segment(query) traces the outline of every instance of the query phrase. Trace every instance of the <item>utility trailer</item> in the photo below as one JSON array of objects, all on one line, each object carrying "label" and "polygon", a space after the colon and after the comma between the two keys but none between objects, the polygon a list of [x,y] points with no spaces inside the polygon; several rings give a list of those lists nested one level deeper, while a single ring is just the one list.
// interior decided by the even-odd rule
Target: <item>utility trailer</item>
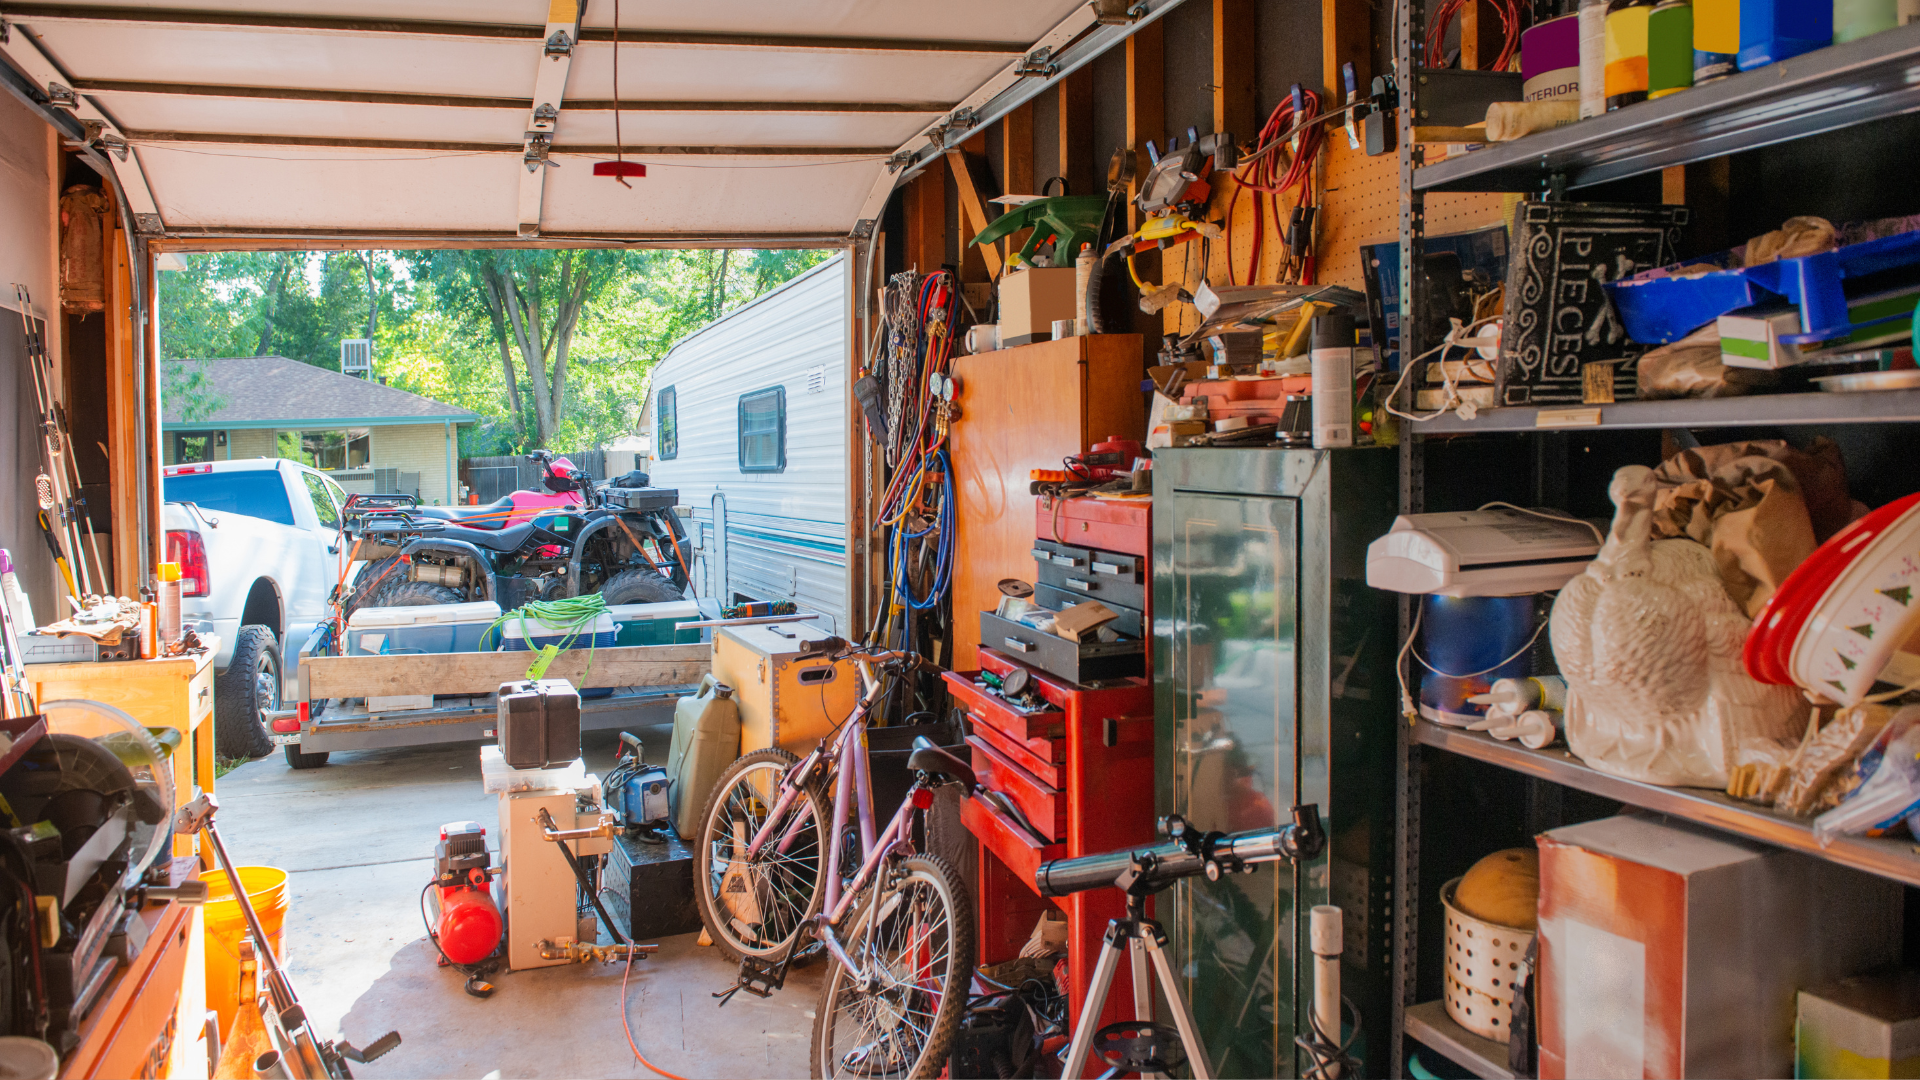
[{"label": "utility trailer", "polygon": [[[501,684],[524,679],[533,652],[496,652],[343,656],[314,655],[308,646],[298,664],[296,708],[274,713],[272,737],[297,769],[322,766],[332,751],[424,745],[493,738],[496,713],[495,693]],[[582,694],[581,730],[621,729],[670,722],[676,699],[694,692],[710,668],[711,644],[693,643],[574,649],[558,654],[543,677],[565,679],[582,691],[611,690],[606,696]],[[419,708],[369,708],[369,702],[418,694],[421,687],[434,688],[430,706]]]}]

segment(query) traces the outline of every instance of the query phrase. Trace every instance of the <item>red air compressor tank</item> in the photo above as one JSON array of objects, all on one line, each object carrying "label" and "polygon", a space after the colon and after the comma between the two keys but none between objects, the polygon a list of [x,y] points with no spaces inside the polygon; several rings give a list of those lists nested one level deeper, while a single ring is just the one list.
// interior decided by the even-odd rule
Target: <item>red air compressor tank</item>
[{"label": "red air compressor tank", "polygon": [[489,878],[490,856],[485,843],[485,829],[475,821],[444,824],[435,850],[435,885],[439,890],[439,916],[434,931],[440,948],[449,962],[462,966],[477,964],[492,956],[498,947],[504,931],[502,915],[490,895]]}]

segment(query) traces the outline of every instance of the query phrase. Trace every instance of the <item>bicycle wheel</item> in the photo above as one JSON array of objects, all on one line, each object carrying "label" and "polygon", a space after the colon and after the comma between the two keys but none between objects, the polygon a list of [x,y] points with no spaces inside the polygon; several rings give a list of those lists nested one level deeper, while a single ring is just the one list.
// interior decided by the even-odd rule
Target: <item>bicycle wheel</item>
[{"label": "bicycle wheel", "polygon": [[964,1009],[974,965],[973,914],[960,878],[942,859],[925,854],[900,859],[884,883],[869,888],[866,906],[847,942],[848,954],[875,976],[864,983],[837,962],[833,964],[816,1011],[811,1060],[813,1078],[848,1077],[917,1080],[941,1075]]},{"label": "bicycle wheel", "polygon": [[775,957],[782,955],[803,923],[819,911],[824,896],[823,845],[828,809],[817,791],[806,790],[788,811],[787,820],[795,824],[783,848],[775,837],[751,863],[736,859],[762,825],[778,800],[780,781],[798,760],[785,750],[767,749],[741,756],[718,778],[703,811],[694,850],[694,875],[700,918],[715,943],[732,956]]}]

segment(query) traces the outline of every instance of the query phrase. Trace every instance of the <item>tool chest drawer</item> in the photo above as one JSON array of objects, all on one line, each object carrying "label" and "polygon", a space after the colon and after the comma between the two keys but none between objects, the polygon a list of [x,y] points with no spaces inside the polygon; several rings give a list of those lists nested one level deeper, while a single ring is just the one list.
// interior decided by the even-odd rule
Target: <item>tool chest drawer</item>
[{"label": "tool chest drawer", "polygon": [[1043,582],[1035,586],[1035,599],[1040,605],[1059,611],[1090,599],[1096,599],[1115,613],[1117,617],[1110,625],[1121,635],[1132,638],[1145,638],[1146,619],[1143,610],[1115,598],[1095,594],[1091,595],[1066,590]]},{"label": "tool chest drawer", "polygon": [[1035,888],[1036,870],[1045,862],[1066,856],[1065,843],[1047,841],[1025,829],[999,810],[975,795],[971,795],[960,803],[962,824],[1018,878],[1030,888]]},{"label": "tool chest drawer", "polygon": [[1077,569],[1045,564],[1037,564],[1038,584],[1050,586],[1073,597],[1074,604],[1091,599],[1111,605],[1117,604],[1139,609],[1145,608],[1145,585],[1140,576],[1129,569],[1119,568],[1106,553],[1095,553],[1092,565],[1112,567],[1112,572]]},{"label": "tool chest drawer", "polygon": [[1027,824],[1051,841],[1066,837],[1067,799],[1061,790],[1040,780],[1014,763],[1010,757],[993,746],[979,735],[968,736],[972,765],[977,779],[983,787],[1004,794],[1026,819]]},{"label": "tool chest drawer", "polygon": [[1022,662],[1076,684],[1142,675],[1145,667],[1145,643],[1140,638],[1113,642],[1073,642],[1050,632],[1001,618],[990,611],[981,611],[981,645],[1005,653]]},{"label": "tool chest drawer", "polygon": [[1091,549],[1044,539],[1036,539],[1032,552],[1037,565],[1086,571],[1095,553]]},{"label": "tool chest drawer", "polygon": [[952,694],[963,703],[976,723],[991,724],[1012,738],[1021,741],[1046,739],[1064,740],[1066,728],[1065,714],[1057,708],[1038,711],[1024,711],[1013,706],[979,681],[982,672],[944,672],[944,677]]},{"label": "tool chest drawer", "polygon": [[1118,500],[1084,497],[1068,499],[1035,499],[1036,536],[1063,544],[1076,544],[1097,550],[1126,552],[1145,557],[1151,554],[1151,499]]},{"label": "tool chest drawer", "polygon": [[1056,740],[1043,739],[1024,742],[1014,738],[976,716],[972,733],[1003,753],[1015,764],[1045,784],[1058,788],[1062,787],[1066,752],[1064,738]]}]

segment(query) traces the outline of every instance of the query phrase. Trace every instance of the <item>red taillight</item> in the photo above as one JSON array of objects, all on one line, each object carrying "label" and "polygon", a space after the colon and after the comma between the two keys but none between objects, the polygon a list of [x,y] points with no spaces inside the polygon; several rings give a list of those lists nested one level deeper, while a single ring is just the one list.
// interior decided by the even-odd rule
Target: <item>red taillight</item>
[{"label": "red taillight", "polygon": [[211,464],[203,463],[199,464],[191,464],[170,466],[163,469],[163,475],[170,476],[188,474],[209,473],[213,472]]},{"label": "red taillight", "polygon": [[166,535],[166,561],[175,563],[180,567],[182,595],[188,597],[203,597],[209,595],[210,581],[204,539],[199,532],[190,530],[169,530]]}]

